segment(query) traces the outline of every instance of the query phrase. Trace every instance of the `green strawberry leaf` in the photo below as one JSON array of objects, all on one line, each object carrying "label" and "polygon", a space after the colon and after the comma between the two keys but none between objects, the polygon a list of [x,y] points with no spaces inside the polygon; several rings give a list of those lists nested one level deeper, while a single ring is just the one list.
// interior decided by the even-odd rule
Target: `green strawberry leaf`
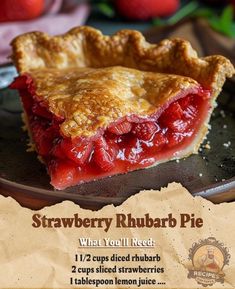
[{"label": "green strawberry leaf", "polygon": [[221,29],[224,31],[230,32],[229,31],[233,22],[233,7],[231,6],[227,6],[223,11],[221,15],[220,20]]},{"label": "green strawberry leaf", "polygon": [[153,25],[158,26],[169,25],[173,25],[188,16],[192,16],[190,15],[199,7],[199,3],[195,2],[197,1],[193,1],[188,4],[187,4],[177,11],[174,15],[167,19],[155,18],[152,21]]},{"label": "green strawberry leaf", "polygon": [[162,26],[168,24],[165,22],[167,21],[160,18],[154,18],[152,21],[153,25],[158,26]]},{"label": "green strawberry leaf", "polygon": [[215,30],[231,38],[235,37],[234,27],[235,23],[233,21],[233,7],[231,6],[227,6],[223,11],[220,17],[215,15],[209,18],[208,21],[211,27]]},{"label": "green strawberry leaf", "polygon": [[198,10],[199,4],[199,3],[195,1],[191,1],[191,2],[187,4],[184,6],[179,10],[172,16],[167,20],[167,23],[171,25],[175,24],[179,21],[186,17],[187,16],[191,16],[192,13],[196,11],[197,8]]},{"label": "green strawberry leaf", "polygon": [[202,17],[206,19],[211,27],[218,32],[223,34],[231,38],[235,38],[235,23],[233,19],[234,15],[234,9],[232,5],[227,5],[224,9],[220,15],[216,14],[215,10],[211,8],[199,8],[199,4],[195,0],[184,6],[177,12],[171,17],[167,19],[163,19],[157,18],[153,19],[153,24],[157,26],[169,25],[173,25],[179,21],[187,17]]},{"label": "green strawberry leaf", "polygon": [[212,17],[208,19],[208,21],[211,27],[217,31],[219,31],[223,30],[221,26],[219,17],[214,15],[213,17],[212,15]]},{"label": "green strawberry leaf", "polygon": [[115,13],[113,8],[112,7],[112,6],[105,2],[101,2],[103,3],[99,3],[97,6],[97,7],[101,13],[108,17],[112,18],[113,16],[114,18]]},{"label": "green strawberry leaf", "polygon": [[234,38],[235,36],[235,21],[231,26],[231,32]]}]

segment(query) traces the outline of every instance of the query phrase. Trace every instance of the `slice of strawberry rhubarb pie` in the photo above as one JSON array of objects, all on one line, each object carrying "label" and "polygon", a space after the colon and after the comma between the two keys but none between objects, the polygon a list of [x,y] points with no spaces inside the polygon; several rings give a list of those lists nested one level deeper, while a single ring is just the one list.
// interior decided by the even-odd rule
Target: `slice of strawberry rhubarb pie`
[{"label": "slice of strawberry rhubarb pie", "polygon": [[124,30],[110,37],[102,35],[100,31],[87,27],[80,27],[72,30],[64,35],[52,37],[40,32],[27,33],[16,38],[12,43],[13,51],[12,58],[19,74],[10,87],[19,90],[24,109],[24,118],[31,139],[40,158],[46,165],[53,186],[58,190],[84,182],[148,167],[174,159],[178,159],[196,153],[208,130],[208,123],[218,95],[226,78],[233,75],[234,69],[230,61],[221,56],[214,56],[199,58],[188,42],[180,39],[165,40],[155,46],[147,43],[139,32]]}]

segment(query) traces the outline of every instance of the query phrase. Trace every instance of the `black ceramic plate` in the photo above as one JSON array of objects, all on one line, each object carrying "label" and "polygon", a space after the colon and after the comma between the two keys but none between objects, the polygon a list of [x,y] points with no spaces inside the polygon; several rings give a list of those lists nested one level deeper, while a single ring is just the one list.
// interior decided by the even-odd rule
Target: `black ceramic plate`
[{"label": "black ceramic plate", "polygon": [[[21,112],[22,110],[17,93],[6,88],[0,89],[0,188],[15,190],[45,198],[57,198],[61,200],[65,199],[72,200],[81,205],[91,205],[99,207],[105,204],[119,204],[127,198],[143,189],[157,189],[174,181],[182,183],[193,195],[200,195],[210,199],[216,202],[226,201],[235,199],[235,105],[235,101],[233,97],[235,94],[235,84],[231,82],[226,84],[223,92],[219,98],[219,104],[214,113],[211,120],[211,124],[212,128],[208,136],[211,149],[202,149],[199,155],[193,155],[179,162],[173,161],[156,166],[152,168],[133,172],[83,184],[63,191],[56,191],[49,185],[49,178],[43,165],[38,161],[35,153],[26,153],[26,149],[27,135],[22,131]],[[13,76],[15,70],[11,67],[1,67],[0,72],[3,87]]]}]

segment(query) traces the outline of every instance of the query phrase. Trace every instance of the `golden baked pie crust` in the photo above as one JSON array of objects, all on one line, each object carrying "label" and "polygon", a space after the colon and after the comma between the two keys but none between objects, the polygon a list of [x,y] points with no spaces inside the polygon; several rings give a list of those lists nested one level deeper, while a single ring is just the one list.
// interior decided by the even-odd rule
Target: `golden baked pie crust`
[{"label": "golden baked pie crust", "polygon": [[123,30],[110,37],[104,35],[99,31],[89,27],[79,27],[71,30],[66,34],[52,37],[44,33],[34,32],[22,35],[13,40],[12,44],[13,50],[12,59],[20,74],[28,73],[33,79],[38,98],[46,103],[52,113],[64,117],[65,120],[61,126],[61,130],[64,135],[70,137],[94,135],[98,129],[106,128],[109,124],[127,115],[134,114],[144,117],[155,113],[166,103],[184,91],[193,91],[201,85],[212,92],[211,101],[215,99],[220,92],[226,78],[234,75],[234,68],[228,59],[221,56],[211,56],[203,58],[199,58],[188,42],[182,39],[164,40],[158,44],[149,44],[138,31]]},{"label": "golden baked pie crust", "polygon": [[104,129],[114,122],[124,117],[132,115],[137,115],[143,118],[156,113],[162,109],[164,105],[175,99],[179,95],[185,92],[191,91],[197,92],[199,84],[191,78],[181,76],[141,71],[124,67],[116,66],[96,69],[92,68],[47,69],[35,70],[30,73],[34,83],[38,100],[44,102],[53,114],[64,118],[64,122],[61,125],[61,132],[68,137],[77,137],[81,136],[88,137],[95,135],[99,129]]}]

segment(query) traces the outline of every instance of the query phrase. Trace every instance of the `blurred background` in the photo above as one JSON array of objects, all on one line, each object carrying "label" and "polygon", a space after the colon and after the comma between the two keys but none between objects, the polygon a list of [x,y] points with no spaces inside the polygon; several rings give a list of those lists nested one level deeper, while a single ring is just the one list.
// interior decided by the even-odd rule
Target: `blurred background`
[{"label": "blurred background", "polygon": [[9,61],[10,48],[9,43],[16,36],[25,32],[38,30],[46,32],[53,35],[63,33],[75,26],[82,25],[89,25],[99,29],[105,34],[111,34],[120,29],[136,29],[142,31],[149,42],[157,42],[163,38],[176,37],[182,37],[191,41],[194,48],[196,48],[200,55],[217,54],[222,54],[228,57],[235,65],[235,0],[194,0],[192,1],[176,0],[80,0],[0,0],[0,65]]}]

